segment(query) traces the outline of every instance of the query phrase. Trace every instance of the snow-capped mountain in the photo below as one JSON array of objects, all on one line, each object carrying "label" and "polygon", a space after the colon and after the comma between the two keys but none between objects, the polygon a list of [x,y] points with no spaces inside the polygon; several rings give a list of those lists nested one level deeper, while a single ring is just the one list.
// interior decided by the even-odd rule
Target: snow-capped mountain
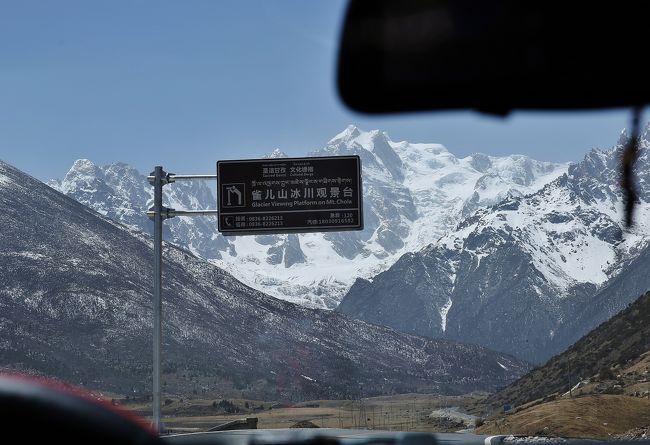
[{"label": "snow-capped mountain", "polygon": [[[636,212],[636,224],[630,231],[623,226],[623,209],[619,183],[619,159],[626,137],[623,133],[618,143],[610,150],[591,150],[580,163],[570,166],[567,173],[542,187],[539,191],[525,196],[512,195],[492,206],[480,209],[460,222],[457,227],[420,252],[404,256],[388,270],[369,281],[358,280],[337,309],[348,315],[408,332],[473,342],[504,351],[509,351],[529,360],[540,361],[559,351],[604,320],[604,312],[592,319],[584,316],[579,324],[575,319],[593,300],[646,246],[650,232],[650,164],[648,153],[650,130],[640,140],[641,154],[636,164],[641,201]],[[620,308],[646,290],[634,289],[633,293],[613,292],[607,294],[618,302],[611,305]]]},{"label": "snow-capped mountain", "polygon": [[[62,181],[52,180],[48,182],[50,186],[107,217],[142,231],[149,232],[153,231],[153,225],[145,213],[153,204],[153,189],[147,181],[146,175],[123,163],[115,163],[101,168],[85,158],[75,161]],[[228,249],[228,245],[216,233],[217,221],[215,217],[208,216],[199,218],[177,218],[166,221],[163,227],[165,239],[183,246],[205,258],[216,259],[220,258],[223,251]],[[204,182],[179,182],[167,185],[163,190],[165,205],[172,208],[183,209],[215,209],[216,202],[210,187]]]},{"label": "snow-capped mountain", "polygon": [[[458,158],[441,145],[391,141],[387,134],[377,130],[366,132],[350,125],[320,149],[307,154],[313,156],[357,154],[362,158],[365,230],[358,232],[348,232],[228,237],[217,234],[215,218],[177,218],[165,222],[167,239],[182,246],[226,269],[247,284],[274,296],[313,307],[334,308],[358,276],[370,278],[390,266],[404,253],[416,251],[453,229],[462,218],[483,207],[493,205],[508,196],[519,197],[533,192],[567,171],[568,165],[536,161],[524,156],[493,157],[481,154]],[[51,181],[50,185],[105,215],[145,231],[151,230],[151,225],[142,213],[151,205],[152,193],[144,175],[123,164],[98,167],[85,159],[75,163],[62,181]],[[214,208],[215,201],[206,183],[179,183],[166,186],[165,205],[187,209]],[[269,157],[287,156],[277,149]]]},{"label": "snow-capped mountain", "polygon": [[[418,391],[451,392],[495,388],[513,380],[526,370],[526,364],[510,356],[493,352],[478,346],[414,336],[349,318],[328,310],[310,309],[268,296],[238,282],[232,275],[180,248],[167,244],[164,249],[163,334],[163,377],[165,393],[181,395],[200,394],[207,398],[235,394],[239,397],[299,400],[327,397],[358,398],[361,385],[365,395]],[[126,394],[148,394],[151,382],[152,254],[150,237],[113,221],[0,161],[0,227],[0,367],[42,373],[86,386]]]}]

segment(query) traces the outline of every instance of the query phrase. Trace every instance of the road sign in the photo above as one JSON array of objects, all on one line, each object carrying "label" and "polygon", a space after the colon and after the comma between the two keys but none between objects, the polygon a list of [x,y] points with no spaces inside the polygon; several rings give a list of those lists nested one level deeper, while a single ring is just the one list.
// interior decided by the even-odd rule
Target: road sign
[{"label": "road sign", "polygon": [[285,158],[217,161],[218,230],[225,235],[356,230],[363,230],[362,188],[361,181],[361,162],[359,156],[337,156],[329,157]]}]

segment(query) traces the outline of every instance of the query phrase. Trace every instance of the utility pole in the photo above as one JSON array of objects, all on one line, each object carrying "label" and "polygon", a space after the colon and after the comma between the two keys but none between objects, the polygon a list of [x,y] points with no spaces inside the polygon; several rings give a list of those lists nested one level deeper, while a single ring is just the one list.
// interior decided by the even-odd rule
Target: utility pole
[{"label": "utility pole", "polygon": [[567,378],[569,382],[569,397],[573,399],[573,389],[571,385],[571,356],[567,354]]}]

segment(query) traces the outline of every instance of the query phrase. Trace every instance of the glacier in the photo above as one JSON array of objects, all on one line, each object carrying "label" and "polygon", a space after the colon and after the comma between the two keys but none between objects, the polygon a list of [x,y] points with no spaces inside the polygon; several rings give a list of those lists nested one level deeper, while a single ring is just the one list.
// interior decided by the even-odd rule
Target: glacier
[{"label": "glacier", "polygon": [[[348,232],[224,237],[217,232],[216,217],[175,218],[165,222],[165,239],[184,247],[228,271],[247,285],[273,296],[309,307],[331,309],[336,307],[357,278],[370,278],[387,269],[406,253],[418,251],[452,231],[462,219],[481,209],[494,205],[508,197],[520,197],[534,192],[567,172],[570,164],[538,161],[522,155],[496,157],[478,153],[458,158],[441,144],[392,141],[388,134],[379,130],[365,131],[351,124],[319,149],[305,153],[309,156],[357,155],[362,159],[365,229],[359,232]],[[88,160],[77,160],[62,180],[48,181],[49,185],[106,216],[145,232],[151,232],[152,225],[143,213],[151,206],[153,195],[144,175],[123,162],[100,167]],[[196,209],[215,208],[216,202],[212,184],[201,182],[171,184],[165,188],[164,205],[179,209]],[[277,147],[267,157],[287,157]]]}]

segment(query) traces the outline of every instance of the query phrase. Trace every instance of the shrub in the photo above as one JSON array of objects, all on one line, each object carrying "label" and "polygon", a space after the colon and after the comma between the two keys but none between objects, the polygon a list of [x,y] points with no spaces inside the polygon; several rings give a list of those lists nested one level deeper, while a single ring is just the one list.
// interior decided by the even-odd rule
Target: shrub
[{"label": "shrub", "polygon": [[609,367],[603,367],[600,371],[598,376],[600,380],[611,380],[615,378],[615,377],[612,371]]},{"label": "shrub", "polygon": [[227,413],[230,414],[234,413],[238,413],[240,412],[240,408],[230,401],[225,399],[224,399],[219,402],[214,401],[212,405],[215,408],[221,409]]}]

